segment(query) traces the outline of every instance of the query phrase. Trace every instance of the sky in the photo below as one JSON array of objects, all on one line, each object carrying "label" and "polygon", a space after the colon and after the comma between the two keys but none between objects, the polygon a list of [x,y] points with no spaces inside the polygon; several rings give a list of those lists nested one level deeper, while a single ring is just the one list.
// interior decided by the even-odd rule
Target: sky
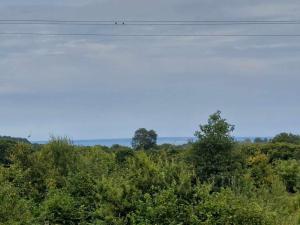
[{"label": "sky", "polygon": [[[160,137],[181,136],[193,136],[199,125],[205,123],[209,115],[220,109],[228,121],[236,126],[234,136],[272,136],[282,131],[300,133],[300,74],[300,37],[101,37],[13,36],[1,35],[0,41],[0,135],[24,137],[31,135],[31,140],[47,140],[51,135],[60,136],[67,136],[73,139],[118,138],[132,137],[135,130],[141,127],[156,130]],[[227,0],[221,1],[215,0],[67,0],[2,0],[0,6],[0,19],[45,19],[68,20],[300,20],[299,15],[300,7],[299,0]],[[144,34],[265,34],[300,34],[300,25],[264,25],[177,27],[100,27],[33,25],[0,25],[1,32],[83,33]]]}]

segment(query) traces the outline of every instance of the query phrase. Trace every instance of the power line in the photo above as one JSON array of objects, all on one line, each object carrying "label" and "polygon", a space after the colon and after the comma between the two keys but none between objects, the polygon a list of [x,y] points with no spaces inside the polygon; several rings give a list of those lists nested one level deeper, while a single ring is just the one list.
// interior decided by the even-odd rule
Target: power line
[{"label": "power line", "polygon": [[[49,25],[70,26],[68,25],[77,26],[146,26],[207,26],[230,25],[300,25],[300,20],[65,20],[43,19],[0,19],[0,25]],[[16,36],[90,36],[113,37],[299,37],[300,34],[267,34],[269,33],[261,34],[223,34],[225,33],[217,34],[190,34],[184,33],[172,34],[150,33],[143,34],[139,33],[135,34],[106,33],[50,33],[13,31],[11,32],[0,32],[1,36],[7,35]]]},{"label": "power line", "polygon": [[60,23],[62,22],[0,22],[0,25],[53,25],[58,26],[56,25],[63,26],[219,26],[240,25],[300,25],[300,22],[288,23],[277,23],[269,22],[259,23],[255,22],[249,23],[130,23],[126,22],[118,23],[90,23],[76,22],[78,23],[72,22],[73,23],[66,22]]},{"label": "power line", "polygon": [[275,20],[273,21],[269,20],[263,21],[256,20],[258,21],[252,20],[219,20],[182,20],[40,20],[38,19],[22,20],[0,19],[0,24],[5,25],[61,25],[95,26],[104,26],[119,25],[142,26],[205,26],[228,25],[299,25],[300,21],[294,20]]},{"label": "power line", "polygon": [[115,34],[93,33],[47,33],[25,32],[0,32],[1,37],[2,36],[54,36],[88,36],[109,37],[300,37],[300,34]]},{"label": "power line", "polygon": [[47,22],[68,23],[78,22],[87,23],[101,23],[122,22],[128,22],[147,23],[224,23],[275,23],[299,23],[300,21],[300,20],[117,20],[66,20],[45,19],[44,19],[0,19],[0,21],[7,22]]}]

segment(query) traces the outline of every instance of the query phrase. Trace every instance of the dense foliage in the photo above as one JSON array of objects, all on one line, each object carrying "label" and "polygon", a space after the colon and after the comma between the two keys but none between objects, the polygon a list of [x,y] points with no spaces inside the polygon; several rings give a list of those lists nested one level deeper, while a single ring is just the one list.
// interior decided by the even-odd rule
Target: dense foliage
[{"label": "dense foliage", "polygon": [[21,138],[8,136],[0,136],[0,141],[11,141],[18,142],[29,143],[27,144],[31,143],[25,138]]},{"label": "dense foliage", "polygon": [[283,132],[285,133],[281,133],[275,136],[272,140],[273,143],[279,143],[279,142],[295,144],[300,144],[300,135],[296,135],[291,133],[287,133]]},{"label": "dense foliage", "polygon": [[300,225],[300,145],[285,143],[235,143],[230,135],[233,127],[217,113],[212,115],[206,125],[202,125],[197,133],[198,141],[183,146],[163,145],[151,149],[135,151],[130,148],[117,145],[110,148],[98,146],[92,147],[73,146],[67,139],[54,139],[45,145],[38,146],[17,142],[2,147],[5,151],[5,161],[1,157],[0,176],[0,225],[56,225],[60,224],[69,225],[127,225],[171,225]]},{"label": "dense foliage", "polygon": [[234,164],[233,150],[234,144],[234,140],[231,135],[234,129],[234,126],[227,123],[226,120],[221,118],[221,112],[219,111],[214,114],[210,116],[208,120],[208,124],[200,125],[200,131],[195,132],[195,136],[198,137],[198,141],[194,144],[193,149],[195,159],[195,163],[198,176],[202,181],[207,181],[212,180],[216,185],[216,187],[221,187],[230,182],[231,177],[233,169],[232,167]]},{"label": "dense foliage", "polygon": [[136,150],[147,150],[152,148],[156,146],[157,140],[157,135],[155,131],[153,130],[148,130],[144,128],[139,128],[141,129],[136,130],[133,138],[132,139],[132,147]]}]

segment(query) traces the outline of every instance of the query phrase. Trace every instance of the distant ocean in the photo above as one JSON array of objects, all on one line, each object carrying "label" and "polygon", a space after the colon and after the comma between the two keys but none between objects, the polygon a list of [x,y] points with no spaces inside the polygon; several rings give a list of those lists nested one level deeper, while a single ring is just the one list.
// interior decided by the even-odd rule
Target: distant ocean
[{"label": "distant ocean", "polygon": [[[74,140],[72,141],[74,145],[85,146],[91,146],[100,145],[110,147],[116,144],[124,146],[131,146],[131,138],[123,138],[119,139],[102,139],[82,140]],[[185,144],[191,141],[193,141],[196,139],[193,137],[160,137],[156,140],[158,144],[167,144],[180,145]],[[235,140],[238,141],[243,141],[247,139],[255,140],[254,139],[253,137],[236,137]],[[33,141],[33,143],[41,144],[45,144],[49,141]]]}]

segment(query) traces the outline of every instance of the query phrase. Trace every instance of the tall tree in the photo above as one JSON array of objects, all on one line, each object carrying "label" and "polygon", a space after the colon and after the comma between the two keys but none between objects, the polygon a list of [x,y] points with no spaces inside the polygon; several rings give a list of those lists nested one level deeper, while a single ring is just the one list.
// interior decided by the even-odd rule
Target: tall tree
[{"label": "tall tree", "polygon": [[141,128],[137,130],[136,131],[133,138],[132,139],[132,147],[137,150],[138,150],[142,149],[147,150],[156,146],[157,139],[157,135],[155,131],[153,130],[148,130],[144,128]]},{"label": "tall tree", "polygon": [[232,154],[234,144],[234,140],[231,134],[234,130],[234,126],[230,124],[224,119],[221,116],[221,112],[217,110],[217,112],[209,116],[208,123],[204,125],[200,125],[200,130],[195,133],[195,135],[198,139],[195,143],[193,147],[194,154],[196,157],[196,161],[197,171],[199,176],[202,181],[206,181],[212,179],[216,182],[220,182],[224,183],[227,178],[228,173],[231,169],[232,165],[231,164],[233,159]]}]

